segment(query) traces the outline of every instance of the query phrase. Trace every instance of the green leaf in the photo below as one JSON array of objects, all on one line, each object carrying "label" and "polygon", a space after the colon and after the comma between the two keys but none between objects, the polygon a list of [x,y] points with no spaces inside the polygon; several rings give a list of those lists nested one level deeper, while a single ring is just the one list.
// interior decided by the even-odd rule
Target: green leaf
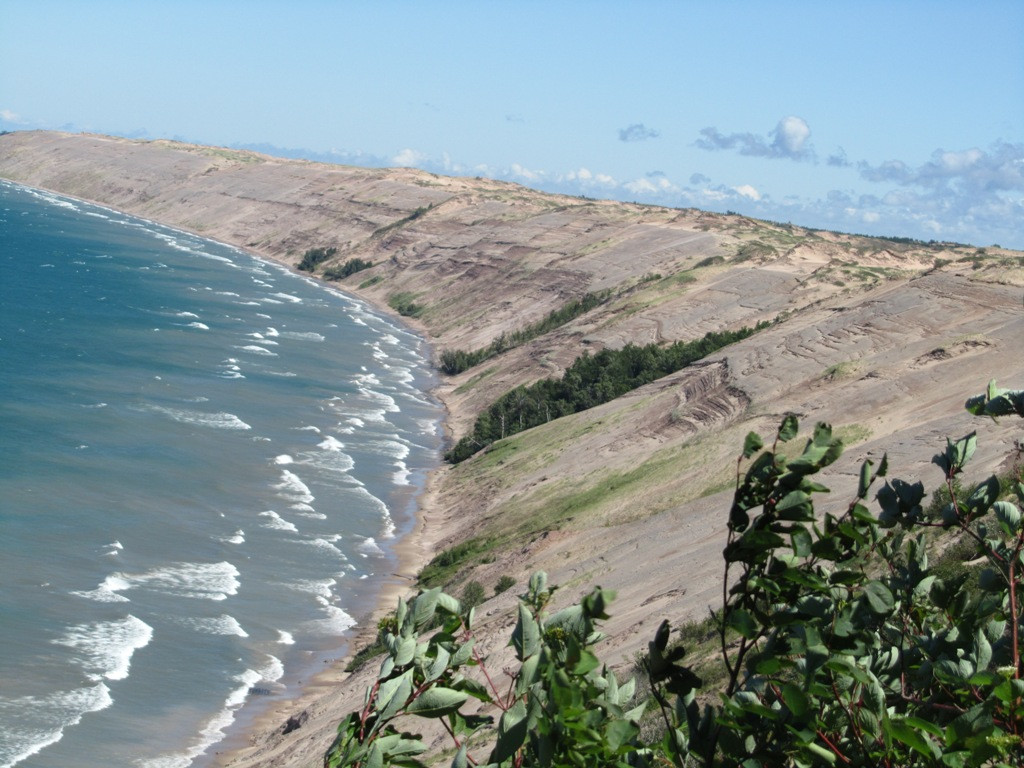
[{"label": "green leaf", "polygon": [[527,732],[527,710],[525,702],[521,699],[516,701],[514,705],[504,712],[499,720],[497,742],[491,754],[488,759],[488,763],[501,763],[511,758],[524,743]]},{"label": "green leaf", "polygon": [[939,752],[936,746],[926,737],[909,725],[906,721],[898,719],[891,719],[883,723],[883,729],[894,739],[910,747],[927,758],[939,757]]},{"label": "green leaf", "polygon": [[467,748],[465,744],[462,744],[452,761],[451,768],[468,768]]},{"label": "green leaf", "polygon": [[869,582],[865,585],[863,593],[870,609],[875,613],[879,615],[885,615],[891,612],[895,604],[895,600],[889,588],[879,581],[875,580]]},{"label": "green leaf", "polygon": [[377,697],[377,708],[380,720],[385,720],[395,715],[405,704],[412,692],[412,670],[410,669],[398,677],[386,681],[380,685]]},{"label": "green leaf", "polygon": [[779,427],[777,438],[780,442],[786,442],[793,439],[797,435],[799,426],[797,417],[792,414],[788,414],[784,418]]},{"label": "green leaf", "polygon": [[427,682],[432,682],[440,677],[448,668],[452,657],[446,649],[438,645],[436,648],[436,656],[430,663],[426,671],[425,678]]},{"label": "green leaf", "polygon": [[636,725],[625,720],[612,720],[604,730],[604,740],[606,745],[613,751],[617,751],[622,745],[627,744],[636,736],[639,734],[640,730]]},{"label": "green leaf", "polygon": [[433,618],[435,609],[441,589],[438,587],[426,591],[422,593],[415,599],[410,607],[413,612],[413,623],[417,630],[421,629]]},{"label": "green leaf", "polygon": [[408,713],[428,718],[442,717],[459,709],[468,697],[467,693],[437,686],[428,689],[415,698],[408,708]]},{"label": "green leaf", "polygon": [[452,667],[456,668],[465,664],[472,658],[473,648],[476,639],[471,638],[461,645],[458,646],[455,652],[452,656],[450,663]]},{"label": "green leaf", "polygon": [[396,666],[401,667],[411,662],[414,657],[417,645],[417,638],[413,636],[399,638],[395,650],[392,655]]},{"label": "green leaf", "polygon": [[995,514],[996,518],[1004,532],[1008,536],[1015,536],[1020,528],[1021,522],[1021,513],[1017,506],[1010,502],[1002,501],[997,501],[992,505],[992,509]]},{"label": "green leaf", "polygon": [[749,612],[743,609],[735,609],[728,615],[728,626],[736,631],[742,636],[748,639],[753,639],[758,634],[758,624]]},{"label": "green leaf", "polygon": [[790,711],[796,718],[803,718],[809,710],[809,701],[805,692],[798,686],[792,683],[784,683],[781,689],[783,700]]},{"label": "green leaf", "polygon": [[857,496],[862,499],[866,498],[872,480],[871,473],[872,462],[866,459],[861,466]]},{"label": "green leaf", "polygon": [[379,743],[375,743],[371,744],[365,760],[363,763],[364,768],[383,768],[384,764],[384,755]]},{"label": "green leaf", "polygon": [[801,526],[794,526],[791,536],[791,540],[794,554],[800,557],[806,557],[810,555],[813,542],[810,534],[806,529]]},{"label": "green leaf", "polygon": [[763,448],[763,441],[755,432],[751,431],[746,436],[743,449],[743,458],[749,458],[755,453]]},{"label": "green leaf", "polygon": [[512,637],[512,643],[516,651],[517,658],[522,661],[537,653],[540,647],[541,637],[540,628],[529,607],[520,602],[518,610],[519,616]]}]

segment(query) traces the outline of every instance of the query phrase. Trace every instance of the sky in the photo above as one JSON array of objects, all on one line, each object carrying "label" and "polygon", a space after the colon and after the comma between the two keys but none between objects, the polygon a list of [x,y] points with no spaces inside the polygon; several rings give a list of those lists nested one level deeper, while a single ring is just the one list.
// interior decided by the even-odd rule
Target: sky
[{"label": "sky", "polygon": [[0,0],[0,130],[55,129],[174,139],[369,166],[411,166],[443,174],[493,177],[548,191],[677,207],[694,207],[847,232],[1024,248],[1024,3],[1019,0],[753,1],[567,0],[421,0],[417,2],[343,0]]}]

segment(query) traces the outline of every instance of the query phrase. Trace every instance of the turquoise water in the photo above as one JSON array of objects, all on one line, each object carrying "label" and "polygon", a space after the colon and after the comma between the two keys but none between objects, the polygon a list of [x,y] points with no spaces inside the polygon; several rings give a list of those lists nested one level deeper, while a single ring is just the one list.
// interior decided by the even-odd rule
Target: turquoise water
[{"label": "turquoise water", "polygon": [[396,568],[388,543],[411,526],[415,493],[439,456],[441,408],[427,393],[434,383],[421,339],[360,303],[224,245],[76,201],[0,182],[0,681],[0,767],[135,765],[156,768],[195,766],[235,719],[273,698],[295,695],[297,682],[344,645],[346,629],[371,606],[378,577]]}]

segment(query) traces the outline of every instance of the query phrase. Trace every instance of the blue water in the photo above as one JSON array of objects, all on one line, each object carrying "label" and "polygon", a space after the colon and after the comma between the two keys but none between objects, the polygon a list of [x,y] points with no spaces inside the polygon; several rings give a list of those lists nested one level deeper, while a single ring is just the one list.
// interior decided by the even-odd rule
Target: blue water
[{"label": "blue water", "polygon": [[396,569],[388,543],[411,526],[415,494],[439,456],[441,411],[427,393],[434,383],[421,339],[355,301],[229,247],[98,207],[0,182],[0,703],[0,767],[131,765],[156,768],[197,766],[233,721],[272,699],[295,695],[298,681],[345,645],[345,630],[371,607],[379,577]]}]

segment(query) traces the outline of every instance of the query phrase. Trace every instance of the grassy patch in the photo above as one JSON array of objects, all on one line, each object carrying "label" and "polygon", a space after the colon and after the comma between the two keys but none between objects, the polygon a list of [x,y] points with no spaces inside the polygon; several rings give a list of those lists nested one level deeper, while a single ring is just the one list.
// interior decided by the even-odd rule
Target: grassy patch
[{"label": "grassy patch", "polygon": [[873,435],[872,431],[869,427],[859,424],[852,424],[838,427],[834,431],[834,435],[842,440],[843,444],[848,447],[868,440]]},{"label": "grassy patch", "polygon": [[425,309],[424,305],[415,303],[416,294],[408,292],[399,292],[389,296],[388,301],[389,306],[403,316],[417,318],[421,316]]},{"label": "grassy patch", "polygon": [[471,389],[482,380],[494,374],[499,370],[499,366],[493,366],[482,371],[474,375],[464,383],[455,389],[456,394],[463,394]]},{"label": "grassy patch", "polygon": [[379,275],[375,275],[360,283],[358,287],[362,289],[375,285],[383,281],[383,276]]},{"label": "grassy patch", "polygon": [[848,378],[855,374],[860,369],[860,361],[852,360],[837,363],[826,368],[822,373],[821,378],[831,381]]},{"label": "grassy patch", "polygon": [[474,537],[441,552],[432,559],[421,571],[418,577],[419,585],[425,588],[446,584],[451,580],[460,569],[467,565],[493,561],[493,556],[488,559],[489,554],[498,548],[499,541],[493,537]]}]

